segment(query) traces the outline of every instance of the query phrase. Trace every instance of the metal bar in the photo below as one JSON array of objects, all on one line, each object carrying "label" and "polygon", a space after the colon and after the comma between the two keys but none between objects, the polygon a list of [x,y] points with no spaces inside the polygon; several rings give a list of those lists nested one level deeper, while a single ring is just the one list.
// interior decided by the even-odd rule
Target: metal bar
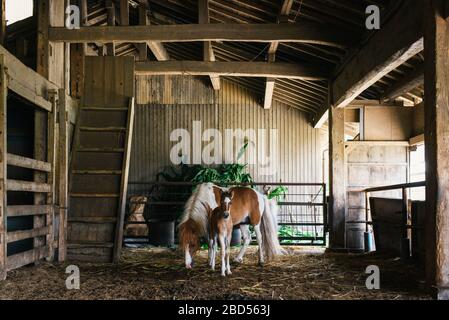
[{"label": "metal bar", "polygon": [[[370,192],[384,191],[391,190],[407,188],[424,187],[426,186],[426,182],[425,181],[421,181],[419,182],[408,183],[402,184],[393,185],[387,186],[383,186],[379,187],[367,188],[359,191]],[[357,190],[353,190],[354,193]]]}]

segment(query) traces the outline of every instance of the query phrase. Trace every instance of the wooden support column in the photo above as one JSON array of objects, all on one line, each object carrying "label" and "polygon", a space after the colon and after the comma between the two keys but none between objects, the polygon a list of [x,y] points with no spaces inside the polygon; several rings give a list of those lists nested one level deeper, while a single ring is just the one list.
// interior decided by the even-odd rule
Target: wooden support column
[{"label": "wooden support column", "polygon": [[62,262],[66,260],[67,250],[66,251],[67,227],[68,203],[68,152],[69,148],[68,129],[69,123],[67,106],[65,93],[63,89],[60,89],[59,94],[59,167],[59,181],[58,179],[59,187],[59,223],[58,246],[58,261]]},{"label": "wooden support column", "polygon": [[[145,41],[145,43],[141,43],[136,46],[139,48],[139,61],[143,61],[147,60],[148,48],[149,48],[158,61],[166,61],[170,59],[169,55],[164,46],[162,42],[156,41]],[[139,25],[146,26],[150,25],[150,20],[148,14],[149,7],[148,0],[140,0],[139,9]]]},{"label": "wooden support column", "polygon": [[438,291],[437,295],[438,299],[449,299],[449,169],[449,93],[449,22],[445,17],[444,10],[446,1],[440,0],[426,0],[425,17],[425,96],[424,100],[425,106],[426,180],[426,215],[427,219],[426,224],[428,240],[426,244],[426,274],[430,285],[435,285]]},{"label": "wooden support column", "polygon": [[124,26],[128,26],[129,24],[129,1],[127,0],[120,0],[120,25]]},{"label": "wooden support column", "polygon": [[329,177],[330,195],[329,210],[330,238],[330,248],[345,248],[345,243],[346,197],[345,159],[344,127],[345,109],[337,109],[330,105],[329,110]]},{"label": "wooden support column", "polygon": [[[148,6],[147,1],[141,1],[138,8],[139,24],[140,25],[147,25],[148,23],[148,18],[147,14]],[[139,43],[137,45],[139,49],[139,60],[142,61],[146,61],[148,56],[148,47],[146,43]]]},{"label": "wooden support column", "polygon": [[[50,45],[48,41],[48,29],[50,25],[50,12],[51,0],[41,0],[34,3],[38,6],[37,10],[38,16],[37,57],[37,72],[48,79],[50,74]],[[47,161],[46,156],[47,149],[46,145],[47,135],[47,113],[41,109],[35,109],[34,130],[34,159],[42,161]],[[45,226],[45,216],[39,215],[33,217],[33,229],[41,228]],[[46,199],[45,194],[37,193],[34,197],[34,205],[46,205]],[[40,183],[46,183],[46,174],[41,172],[35,171],[34,176],[34,181]],[[45,245],[45,238],[41,236],[34,238],[34,248],[38,248]]]},{"label": "wooden support column", "polygon": [[5,46],[6,27],[6,8],[5,4],[6,0],[0,0],[0,45]]},{"label": "wooden support column", "polygon": [[46,204],[52,206],[53,209],[47,212],[46,217],[46,225],[50,230],[46,237],[46,242],[49,252],[47,259],[48,261],[52,261],[54,257],[53,243],[54,241],[54,216],[56,200],[56,171],[57,163],[56,159],[57,153],[56,137],[57,133],[56,129],[58,112],[58,92],[51,92],[52,110],[48,115],[47,120],[48,124],[47,125],[47,160],[51,165],[52,169],[51,172],[47,173],[47,179],[46,183],[51,186],[51,192],[47,193]]},{"label": "wooden support column", "polygon": [[[115,26],[115,5],[113,1],[111,0],[106,0],[107,18],[107,22],[108,26]],[[110,56],[115,56],[115,44],[113,43],[107,43],[106,46],[107,55]]]},{"label": "wooden support column", "polygon": [[[266,85],[264,101],[264,109],[268,109],[271,108],[273,98],[275,83],[275,78],[266,78]],[[288,23],[290,11],[294,2],[293,0],[284,0],[281,7],[278,18],[278,23]],[[271,42],[268,52],[268,63],[274,63],[277,50],[279,45],[279,41]]]},{"label": "wooden support column", "polygon": [[[84,80],[84,71],[86,48],[87,44],[70,44],[70,92],[71,96],[79,99],[83,96]],[[87,6],[86,0],[78,0],[77,3],[81,10],[81,25],[84,26],[86,25]]]},{"label": "wooden support column", "polygon": [[7,175],[7,160],[6,158],[7,152],[7,88],[6,77],[4,69],[4,62],[3,55],[0,55],[0,280],[6,279],[6,268],[7,246],[7,240],[6,236],[7,232],[7,211],[6,213],[7,199],[6,183]]},{"label": "wooden support column", "polygon": [[[209,7],[209,0],[199,0],[198,5],[199,5],[198,10],[199,14],[198,19],[199,24],[210,24]],[[204,61],[209,62],[216,61],[211,41],[205,41],[203,44],[203,57]],[[209,76],[214,90],[220,90],[220,80],[219,75],[215,74],[210,74]]]}]

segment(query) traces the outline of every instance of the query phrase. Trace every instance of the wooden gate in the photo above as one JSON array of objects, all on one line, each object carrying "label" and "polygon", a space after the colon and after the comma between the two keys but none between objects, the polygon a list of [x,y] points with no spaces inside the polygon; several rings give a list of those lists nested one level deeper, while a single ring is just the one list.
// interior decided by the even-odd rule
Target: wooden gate
[{"label": "wooden gate", "polygon": [[[0,46],[0,280],[5,279],[8,271],[18,268],[45,258],[49,260],[53,259],[54,249],[59,243],[54,239],[55,193],[56,180],[55,175],[56,169],[57,135],[58,95],[65,97],[65,92],[60,90],[54,85],[27,67]],[[8,93],[9,89],[18,96],[32,103],[35,107],[35,120],[42,119],[35,122],[35,139],[34,158],[30,158],[8,153],[7,138],[7,130],[8,120],[7,113]],[[34,194],[34,204],[22,204],[8,205],[8,192],[25,192]],[[32,217],[33,227],[29,229],[14,231],[8,231],[8,220],[17,217]],[[8,179],[8,166],[23,168],[34,172],[32,181]],[[13,254],[8,254],[8,244],[27,239],[33,239],[33,249]],[[60,121],[60,131],[64,132],[67,122]],[[65,139],[61,136],[60,147],[67,148],[64,144]],[[36,131],[40,129],[43,134],[37,136]],[[61,111],[65,114],[65,105],[62,105]],[[61,102],[66,102],[64,97]],[[64,217],[58,220],[64,221]]]}]

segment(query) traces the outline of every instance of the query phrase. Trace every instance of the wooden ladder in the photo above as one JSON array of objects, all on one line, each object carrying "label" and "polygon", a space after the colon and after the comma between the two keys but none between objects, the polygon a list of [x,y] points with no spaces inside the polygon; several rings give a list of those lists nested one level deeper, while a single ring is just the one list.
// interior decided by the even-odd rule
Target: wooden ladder
[{"label": "wooden ladder", "polygon": [[81,108],[75,131],[74,145],[72,149],[72,160],[70,166],[69,206],[68,223],[67,256],[69,260],[77,260],[99,262],[117,262],[119,258],[123,234],[123,226],[129,167],[134,115],[134,98],[130,98],[129,107],[123,108],[93,107],[85,106]]},{"label": "wooden ladder", "polygon": [[67,259],[97,262],[115,262],[119,261],[122,243],[124,218],[134,116],[134,57],[115,57],[111,56],[95,57],[88,56],[85,60],[84,92],[76,124],[69,168],[69,196],[67,230]]}]

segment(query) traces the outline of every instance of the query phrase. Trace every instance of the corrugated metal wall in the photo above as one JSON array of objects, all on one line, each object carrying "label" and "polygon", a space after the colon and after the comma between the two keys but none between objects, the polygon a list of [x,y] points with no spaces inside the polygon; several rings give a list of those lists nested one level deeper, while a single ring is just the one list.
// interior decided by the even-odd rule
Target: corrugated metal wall
[{"label": "corrugated metal wall", "polygon": [[170,141],[170,134],[172,130],[179,128],[187,129],[191,134],[193,121],[202,121],[202,129],[215,128],[221,131],[223,135],[225,129],[278,129],[279,141],[277,148],[278,154],[277,173],[272,176],[262,176],[257,165],[251,165],[250,170],[257,181],[308,182],[321,182],[322,160],[320,148],[320,132],[308,123],[306,114],[284,104],[274,102],[271,110],[264,110],[261,105],[261,98],[248,90],[229,81],[222,80],[222,88],[216,95],[207,83],[208,79],[188,76],[159,76],[157,77],[139,77],[136,86],[136,113],[130,172],[130,181],[154,181],[157,173],[170,164],[170,150],[175,143]]}]

